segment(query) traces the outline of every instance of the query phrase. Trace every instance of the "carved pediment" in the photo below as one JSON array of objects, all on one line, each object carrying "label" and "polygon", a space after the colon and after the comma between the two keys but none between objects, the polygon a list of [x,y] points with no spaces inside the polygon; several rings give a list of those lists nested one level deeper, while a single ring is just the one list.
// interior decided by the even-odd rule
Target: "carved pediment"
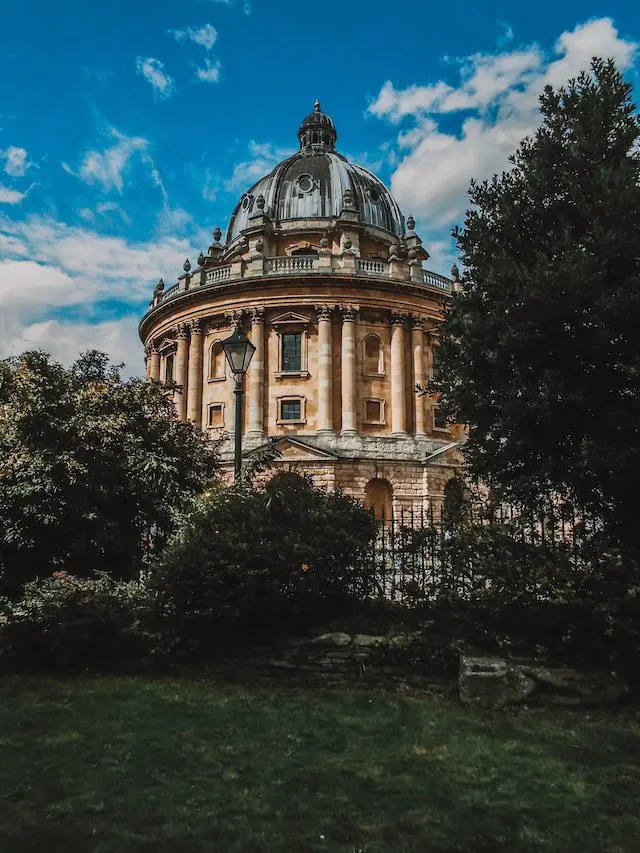
[{"label": "carved pediment", "polygon": [[177,344],[176,340],[165,338],[157,347],[158,351],[161,352],[172,349],[176,348]]},{"label": "carved pediment", "polygon": [[276,327],[281,326],[287,327],[288,326],[296,326],[296,327],[309,325],[311,321],[308,317],[292,312],[287,312],[272,319],[271,324]]},{"label": "carved pediment", "polygon": [[[317,462],[321,461],[330,462],[334,461],[338,459],[337,455],[329,451],[316,447],[309,442],[292,437],[285,436],[275,441],[275,446],[280,454],[275,461],[278,463],[297,462],[295,463]],[[246,457],[250,457],[253,453],[249,452]]]}]

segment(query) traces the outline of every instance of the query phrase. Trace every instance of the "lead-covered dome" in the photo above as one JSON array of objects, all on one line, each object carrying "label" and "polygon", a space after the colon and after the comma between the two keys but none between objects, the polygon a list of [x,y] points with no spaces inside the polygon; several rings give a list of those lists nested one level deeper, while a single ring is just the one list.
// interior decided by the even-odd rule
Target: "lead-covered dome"
[{"label": "lead-covered dome", "polygon": [[300,150],[251,187],[240,199],[231,218],[226,236],[227,244],[251,226],[250,219],[258,210],[256,202],[261,196],[264,200],[263,213],[279,224],[290,220],[332,219],[341,216],[345,205],[345,191],[350,189],[352,196],[352,207],[360,223],[377,227],[395,236],[404,234],[404,221],[397,204],[384,184],[372,173],[360,166],[351,163],[335,150],[337,134],[333,121],[320,110],[320,103],[316,101],[314,111],[302,121],[298,134]]}]

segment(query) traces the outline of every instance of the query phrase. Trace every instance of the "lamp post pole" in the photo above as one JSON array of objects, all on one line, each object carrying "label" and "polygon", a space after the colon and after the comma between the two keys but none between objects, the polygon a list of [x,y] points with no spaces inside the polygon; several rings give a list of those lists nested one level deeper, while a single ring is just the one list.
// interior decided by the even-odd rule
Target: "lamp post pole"
[{"label": "lamp post pole", "polygon": [[235,380],[235,422],[234,427],[235,431],[234,452],[234,480],[236,481],[240,478],[242,463],[242,399],[244,390],[243,385],[244,378],[256,348],[237,326],[231,336],[221,343],[228,363]]},{"label": "lamp post pole", "polygon": [[242,406],[244,390],[243,384],[244,374],[235,375],[235,387],[234,391],[235,397],[235,435],[234,464],[234,482],[240,478],[242,465]]}]

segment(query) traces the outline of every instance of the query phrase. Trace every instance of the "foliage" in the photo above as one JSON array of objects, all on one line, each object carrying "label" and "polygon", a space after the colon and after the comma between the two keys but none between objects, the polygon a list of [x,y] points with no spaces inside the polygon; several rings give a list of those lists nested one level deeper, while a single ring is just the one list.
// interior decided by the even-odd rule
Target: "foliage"
[{"label": "foliage", "polygon": [[467,710],[458,703],[426,696],[411,698],[373,690],[306,690],[226,686],[209,678],[190,680],[103,677],[72,680],[5,678],[0,684],[0,728],[4,736],[0,769],[0,834],[3,851],[26,853],[181,851],[208,853],[213,849],[239,853],[350,853],[506,851],[510,853],[635,853],[640,847],[638,724],[630,715],[560,711],[510,714]]},{"label": "foliage", "polygon": [[416,531],[405,531],[402,560],[410,569],[412,556],[426,545],[437,568],[437,580],[413,601],[417,617],[424,621],[410,644],[410,652],[423,654],[426,664],[430,646],[446,644],[446,638],[455,639],[480,650],[547,658],[586,667],[601,667],[623,672],[627,678],[637,681],[637,659],[640,654],[640,564],[633,550],[613,545],[600,533],[581,533],[575,543],[559,542],[532,535],[531,519],[517,514],[508,519],[487,518],[477,506],[469,502],[466,508],[446,530],[433,524]]},{"label": "foliage", "polygon": [[278,474],[261,490],[243,482],[230,487],[215,485],[207,495],[193,503],[149,578],[173,623],[176,637],[187,648],[200,648],[217,638],[264,638],[295,627],[299,629],[326,618],[327,614],[344,609],[359,596],[361,578],[357,568],[358,558],[373,536],[375,525],[370,513],[357,501],[338,492],[329,493],[315,489],[308,479],[289,474]]},{"label": "foliage", "polygon": [[0,659],[4,668],[16,671],[34,670],[50,672],[76,672],[86,670],[105,672],[117,672],[139,666],[151,656],[151,636],[148,632],[152,623],[153,601],[147,589],[137,581],[115,581],[104,574],[95,579],[76,578],[61,571],[48,578],[27,582],[22,599],[12,607],[5,624],[0,625]]},{"label": "foliage", "polygon": [[68,370],[41,352],[32,351],[0,363],[0,559],[0,591],[16,596],[24,582],[61,570],[88,577],[94,570],[107,571],[119,577],[135,577],[151,538],[157,549],[171,527],[171,512],[186,496],[199,492],[206,478],[215,472],[216,457],[202,433],[191,424],[178,422],[168,391],[159,384],[136,379],[123,380],[104,354],[94,351],[86,353]]},{"label": "foliage", "polygon": [[559,489],[605,520],[611,536],[640,545],[640,529],[636,521],[636,496],[640,473],[640,258],[637,247],[640,218],[640,119],[631,98],[631,86],[622,79],[612,61],[593,60],[591,74],[584,73],[557,92],[547,85],[540,100],[542,124],[533,137],[525,139],[511,160],[513,169],[487,182],[470,184],[471,209],[467,212],[464,229],[454,231],[466,268],[460,292],[454,295],[440,332],[430,391],[440,394],[440,405],[449,419],[469,425],[470,433],[464,451],[471,472],[508,497],[524,498]]}]

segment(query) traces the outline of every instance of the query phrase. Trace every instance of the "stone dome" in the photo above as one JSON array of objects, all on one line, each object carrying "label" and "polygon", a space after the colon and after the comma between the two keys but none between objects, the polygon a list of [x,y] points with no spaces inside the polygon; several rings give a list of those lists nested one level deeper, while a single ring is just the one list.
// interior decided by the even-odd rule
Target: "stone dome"
[{"label": "stone dome", "polygon": [[[342,214],[345,205],[355,213],[355,220],[363,225],[374,226],[396,237],[404,235],[404,220],[397,204],[384,184],[368,170],[350,162],[335,150],[337,134],[333,121],[321,111],[317,100],[314,111],[302,121],[298,134],[300,149],[296,154],[281,163],[244,193],[233,212],[226,235],[226,243],[231,242],[252,225],[250,220],[262,206],[255,203],[262,196],[264,200],[263,213],[279,225],[293,220],[336,219]],[[351,208],[345,196],[347,189],[352,193]]]}]

